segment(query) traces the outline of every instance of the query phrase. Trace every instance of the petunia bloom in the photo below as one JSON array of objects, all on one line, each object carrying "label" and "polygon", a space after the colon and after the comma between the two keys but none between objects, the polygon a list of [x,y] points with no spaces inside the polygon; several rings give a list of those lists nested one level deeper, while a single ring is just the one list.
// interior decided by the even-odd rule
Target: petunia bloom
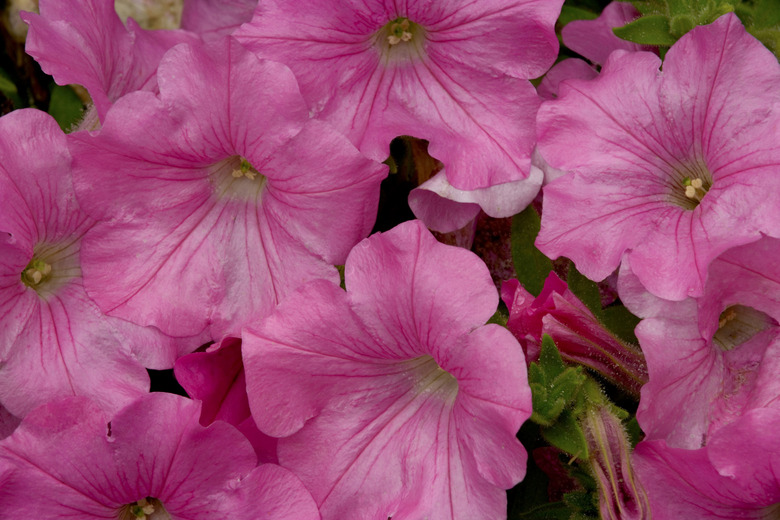
[{"label": "petunia bloom", "polygon": [[29,410],[54,398],[69,395],[90,395],[108,411],[114,411],[149,389],[149,379],[143,365],[160,368],[188,349],[186,342],[176,342],[154,330],[146,329],[120,319],[103,315],[83,288],[81,251],[84,235],[96,224],[77,204],[70,176],[71,160],[64,135],[55,121],[45,113],[31,109],[15,111],[0,119],[0,403],[13,415],[24,416]]},{"label": "petunia bloom", "polygon": [[660,73],[660,61],[654,53],[613,51],[598,78],[586,82],[573,80],[562,83],[559,99],[545,102],[539,112],[539,151],[552,167],[572,172],[545,186],[541,231],[536,244],[549,257],[565,256],[575,261],[578,269],[591,279],[602,280],[627,257],[642,284],[659,297],[675,300],[702,295],[709,263],[727,249],[760,239],[762,233],[780,237],[780,179],[776,173],[780,158],[780,142],[775,138],[780,124],[780,65],[774,55],[746,32],[736,15],[730,14],[686,34],[668,51]]},{"label": "petunia bloom", "polygon": [[637,418],[648,439],[664,439],[669,446],[692,449],[705,445],[714,432],[738,418],[751,409],[780,406],[780,384],[776,376],[780,366],[780,266],[776,260],[780,254],[780,240],[767,237],[756,242],[729,250],[711,264],[704,295],[697,299],[690,298],[680,302],[665,301],[647,292],[632,271],[631,262],[625,262],[621,269],[618,287],[622,301],[637,315],[644,318],[635,330],[648,364],[649,382],[643,387]]},{"label": "petunia bloom", "polygon": [[259,59],[228,37],[210,46],[178,45],[163,58],[158,71],[159,96],[141,91],[123,97],[108,114],[99,135],[71,134],[76,192],[86,211],[101,222],[84,238],[84,268],[86,289],[104,311],[145,325],[154,325],[174,337],[205,333],[217,342],[227,335],[237,336],[246,319],[269,312],[283,297],[305,281],[316,278],[339,279],[334,264],[342,264],[351,247],[368,234],[375,219],[380,183],[388,167],[365,158],[341,135],[321,121],[311,121],[292,73],[284,65]]},{"label": "petunia bloom", "polygon": [[247,390],[253,416],[262,432],[278,437],[279,463],[297,474],[312,493],[324,519],[401,518],[506,518],[506,492],[524,476],[527,454],[514,435],[531,413],[531,397],[522,350],[509,331],[497,325],[482,325],[495,312],[498,296],[485,265],[471,252],[437,242],[418,220],[366,239],[355,247],[346,261],[346,291],[325,280],[311,282],[292,294],[270,317],[245,329],[243,337]]},{"label": "petunia bloom", "polygon": [[219,517],[239,520],[274,519],[318,519],[319,515],[310,495],[295,476],[273,464],[257,465],[253,450],[245,438],[231,426],[221,421],[205,429],[198,422],[200,408],[197,403],[173,394],[151,393],[136,400],[112,417],[104,415],[90,400],[79,398],[56,401],[36,409],[25,418],[12,436],[0,442],[0,467],[10,465],[13,469],[0,487],[0,505],[5,515],[18,518],[147,520],[167,519],[212,520]]},{"label": "petunia bloom", "polygon": [[431,192],[471,206],[455,213],[456,220],[462,226],[465,212],[475,216],[477,204],[493,217],[506,217],[517,213],[534,198],[542,178],[536,175],[528,189],[524,183],[531,173],[531,156],[535,139],[535,114],[540,102],[529,80],[544,73],[554,61],[559,46],[553,28],[562,4],[561,0],[527,0],[466,2],[462,0],[429,0],[416,2],[312,0],[302,3],[274,0],[260,3],[252,21],[237,31],[236,36],[257,54],[287,64],[299,80],[303,94],[312,111],[344,132],[360,150],[376,160],[384,160],[389,154],[389,142],[398,135],[409,135],[430,141],[429,153],[444,163],[445,169],[428,188]]}]

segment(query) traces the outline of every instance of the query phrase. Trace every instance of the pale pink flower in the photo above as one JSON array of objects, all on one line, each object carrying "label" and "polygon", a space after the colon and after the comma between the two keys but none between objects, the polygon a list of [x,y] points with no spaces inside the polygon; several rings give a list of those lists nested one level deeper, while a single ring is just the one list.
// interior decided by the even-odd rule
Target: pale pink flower
[{"label": "pale pink flower", "polygon": [[776,138],[780,122],[780,65],[774,55],[747,33],[737,17],[730,14],[686,34],[668,52],[660,73],[660,59],[652,53],[613,51],[598,78],[586,82],[573,80],[562,83],[560,98],[545,103],[539,111],[539,151],[552,167],[570,172],[545,187],[542,226],[536,245],[549,257],[566,256],[575,261],[578,269],[591,279],[602,280],[616,268],[623,258],[631,258],[632,269],[649,291],[664,298],[677,300],[702,294],[709,263],[728,248],[758,240],[763,233],[780,237],[780,177],[776,174],[780,158],[780,142]]},{"label": "pale pink flower", "polygon": [[244,330],[244,356],[250,407],[260,430],[279,438],[279,463],[295,472],[311,491],[324,519],[403,518],[506,518],[506,490],[516,484],[525,474],[526,452],[514,435],[530,414],[530,396],[522,350],[506,328],[483,324],[494,312],[499,299],[486,267],[472,252],[438,243],[419,221],[412,221],[366,239],[355,247],[346,262],[346,291],[325,280],[308,283],[282,303],[270,317]]},{"label": "pale pink flower", "polygon": [[230,38],[208,46],[178,45],[163,58],[158,73],[159,97],[147,91],[126,95],[110,111],[99,135],[71,134],[77,194],[86,211],[100,221],[84,240],[84,268],[86,289],[105,312],[160,329],[176,337],[207,333],[213,339],[239,334],[244,320],[269,312],[287,294],[303,282],[316,278],[339,279],[334,264],[342,264],[350,248],[370,231],[376,216],[380,182],[388,168],[365,158],[341,135],[321,121],[311,121],[293,75],[284,65],[257,58]]},{"label": "pale pink flower", "polygon": [[319,515],[310,495],[297,478],[288,471],[272,464],[257,465],[256,457],[248,441],[233,427],[221,421],[205,429],[198,422],[201,407],[195,402],[173,394],[151,393],[136,400],[111,417],[105,415],[88,399],[78,398],[56,401],[35,409],[22,422],[13,435],[0,442],[0,465],[10,465],[14,469],[0,486],[0,504],[4,515],[17,518],[64,519],[113,519],[126,520],[177,519],[200,520],[317,519]]},{"label": "pale pink flower", "polygon": [[70,175],[71,159],[64,135],[54,120],[45,113],[31,109],[15,111],[0,119],[0,401],[12,415],[23,416],[34,407],[55,398],[70,395],[90,395],[108,411],[114,411],[149,389],[149,378],[141,363],[154,368],[162,368],[188,346],[183,342],[178,344],[157,331],[140,327],[120,319],[103,315],[85,292],[81,277],[83,237],[95,222],[84,213],[76,202]]},{"label": "pale pink flower", "polygon": [[644,318],[635,331],[648,363],[649,381],[643,388],[637,418],[648,439],[664,439],[670,446],[694,449],[704,445],[713,433],[751,409],[780,406],[780,382],[776,376],[780,366],[780,272],[776,259],[780,253],[780,240],[768,238],[727,251],[710,265],[708,282],[702,297],[678,302],[665,301],[647,292],[631,270],[632,264],[626,261],[620,270],[619,289],[621,299],[635,314]]},{"label": "pale pink flower", "polygon": [[[281,0],[262,1],[252,21],[236,32],[237,37],[259,55],[285,63],[294,71],[311,111],[343,131],[366,155],[381,161],[389,155],[389,144],[395,136],[409,135],[430,141],[429,153],[444,163],[445,172],[438,174],[442,178],[423,188],[458,202],[481,206],[492,217],[507,217],[519,211],[534,197],[540,182],[531,182],[531,188],[522,186],[531,173],[530,159],[535,140],[535,114],[540,102],[528,79],[542,75],[554,61],[559,46],[553,30],[562,2],[558,0],[467,1],[463,0],[430,0],[400,3],[387,0],[372,2],[321,0],[293,3]],[[439,223],[436,227],[454,229],[464,224],[462,210],[456,209],[451,222]],[[432,211],[439,216],[451,210],[444,207]]]}]

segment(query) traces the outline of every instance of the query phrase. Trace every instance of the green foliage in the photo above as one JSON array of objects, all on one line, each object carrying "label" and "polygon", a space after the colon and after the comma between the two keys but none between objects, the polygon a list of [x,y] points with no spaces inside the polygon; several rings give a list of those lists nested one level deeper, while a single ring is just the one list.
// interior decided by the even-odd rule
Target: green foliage
[{"label": "green foliage", "polygon": [[741,19],[748,31],[780,58],[780,0],[632,0],[632,4],[641,12],[643,16],[625,26],[613,29],[614,33],[621,38],[637,43],[658,46],[664,49],[672,45],[681,37],[696,26],[710,24],[725,13],[734,12]]},{"label": "green foliage", "polygon": [[570,261],[567,279],[568,286],[572,293],[578,297],[599,320],[603,321],[603,312],[601,302],[601,294],[598,285],[580,273],[576,268],[575,264]]},{"label": "green foliage", "polygon": [[554,342],[547,334],[543,336],[539,361],[531,364],[529,368],[529,384],[532,390],[533,412],[530,420],[542,426],[541,434],[550,444],[576,457],[587,457],[588,452],[584,434],[577,420],[580,398],[580,391],[587,378],[582,367],[566,367]]},{"label": "green foliage", "polygon": [[640,320],[639,318],[634,315],[623,305],[614,305],[604,309],[601,318],[604,325],[614,334],[620,339],[628,343],[636,345],[638,341],[635,335],[634,331]]},{"label": "green foliage", "polygon": [[21,108],[25,106],[23,103],[18,91],[17,87],[5,70],[0,69],[0,92],[13,103],[13,108]]},{"label": "green foliage", "polygon": [[54,84],[51,90],[51,95],[48,112],[56,120],[63,131],[68,132],[79,120],[82,117],[84,106],[81,100],[72,88],[68,86],[61,86]]},{"label": "green foliage", "polygon": [[569,5],[563,5],[558,21],[558,25],[562,27],[575,20],[591,20],[598,17],[598,13],[582,8]]},{"label": "green foliage", "polygon": [[643,16],[632,22],[622,27],[614,28],[613,31],[618,37],[636,43],[648,45],[663,46],[672,46],[678,39],[671,35],[669,18],[659,14],[652,14]]},{"label": "green foliage", "polygon": [[511,229],[511,251],[514,267],[519,281],[527,291],[536,296],[540,294],[547,276],[552,269],[552,261],[535,247],[534,242],[540,230],[540,216],[532,205],[513,217]]},{"label": "green foliage", "polygon": [[336,267],[339,273],[340,279],[340,287],[345,290],[346,290],[345,279],[345,265],[337,265],[334,267]]}]

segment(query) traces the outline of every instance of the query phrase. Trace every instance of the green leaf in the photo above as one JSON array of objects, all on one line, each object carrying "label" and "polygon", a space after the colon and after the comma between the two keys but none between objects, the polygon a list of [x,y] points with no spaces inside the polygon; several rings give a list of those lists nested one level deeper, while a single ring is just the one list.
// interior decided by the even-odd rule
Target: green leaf
[{"label": "green leaf", "polygon": [[497,324],[501,326],[506,328],[507,321],[509,316],[508,315],[505,307],[501,306],[487,322],[487,324]]},{"label": "green leaf", "polygon": [[346,290],[345,279],[345,265],[337,265],[334,267],[336,267],[339,273],[340,279],[340,287],[345,290]]},{"label": "green leaf", "polygon": [[538,364],[549,379],[552,379],[563,373],[566,369],[566,366],[563,361],[556,345],[553,339],[548,334],[544,334],[542,338],[542,342]]},{"label": "green leaf", "polygon": [[568,5],[563,5],[558,20],[558,25],[562,27],[575,20],[590,20],[598,18],[598,14],[583,8],[576,7]]},{"label": "green leaf", "polygon": [[578,459],[587,459],[589,455],[587,444],[584,433],[575,415],[566,409],[559,417],[556,423],[550,427],[546,428],[542,428],[541,433],[544,439],[552,445]]},{"label": "green leaf", "polygon": [[535,247],[534,242],[540,230],[540,218],[533,206],[529,206],[522,212],[513,217],[511,229],[511,250],[514,267],[520,282],[527,291],[536,296],[540,294],[547,276],[553,268],[551,260],[542,253]]},{"label": "green leaf", "polygon": [[0,92],[7,98],[11,100],[15,109],[22,108],[26,106],[19,95],[18,90],[11,78],[4,70],[0,69]]},{"label": "green leaf", "polygon": [[622,305],[614,305],[604,309],[602,320],[605,326],[620,339],[634,345],[638,344],[634,331],[640,320],[640,319],[631,313],[627,308]]},{"label": "green leaf", "polygon": [[63,131],[67,132],[77,123],[82,116],[84,106],[81,100],[72,88],[68,86],[53,85],[51,95],[48,113],[53,116]]},{"label": "green leaf", "polygon": [[775,30],[780,29],[780,3],[776,0],[756,0],[754,5],[753,16],[753,26],[757,29],[762,29],[775,28]]},{"label": "green leaf", "polygon": [[641,44],[660,46],[671,46],[676,42],[676,38],[671,35],[669,19],[664,15],[657,14],[653,15],[646,15],[622,27],[614,28],[612,32],[622,39]]},{"label": "green leaf", "polygon": [[569,269],[567,277],[567,283],[569,288],[588,308],[598,319],[602,319],[603,313],[601,303],[601,295],[597,284],[584,276],[577,270],[575,264],[570,261],[569,265]]},{"label": "green leaf", "polygon": [[543,335],[541,351],[539,361],[530,365],[528,378],[532,393],[532,411],[531,421],[546,427],[552,427],[566,408],[574,404],[578,398],[580,389],[587,379],[583,367],[566,367],[554,342],[548,335]]}]

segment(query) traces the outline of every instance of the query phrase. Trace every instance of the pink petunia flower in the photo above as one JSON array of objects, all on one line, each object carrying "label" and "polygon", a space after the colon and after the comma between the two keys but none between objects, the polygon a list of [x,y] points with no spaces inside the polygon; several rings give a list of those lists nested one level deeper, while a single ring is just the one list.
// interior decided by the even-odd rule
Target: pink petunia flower
[{"label": "pink petunia flower", "polygon": [[153,324],[174,337],[206,333],[214,340],[237,334],[246,319],[269,312],[284,296],[305,281],[317,278],[339,280],[334,264],[342,264],[352,246],[368,234],[375,219],[381,180],[388,168],[365,158],[342,136],[323,122],[311,121],[292,73],[281,64],[259,60],[230,38],[208,46],[178,45],[163,58],[158,72],[159,98],[147,91],[126,95],[112,108],[99,135],[71,134],[77,194],[86,210],[100,221],[84,240],[84,266],[86,289],[105,312],[144,324]]},{"label": "pink petunia flower", "polygon": [[466,2],[462,0],[429,0],[416,2],[311,0],[301,4],[277,0],[261,2],[252,21],[244,25],[235,35],[257,54],[288,64],[298,78],[304,96],[313,112],[336,126],[370,157],[383,161],[389,154],[389,142],[398,135],[409,135],[430,141],[429,153],[444,163],[445,170],[423,190],[470,205],[467,209],[455,210],[452,222],[442,221],[441,214],[449,210],[432,211],[442,231],[450,231],[467,223],[465,212],[475,216],[477,204],[493,217],[507,217],[518,212],[533,199],[541,182],[540,175],[524,184],[531,173],[530,159],[535,139],[535,114],[540,102],[528,79],[542,75],[554,61],[559,46],[553,28],[562,4],[561,0],[527,0]]},{"label": "pink petunia flower", "polygon": [[346,262],[346,291],[325,280],[308,283],[287,299],[270,317],[244,330],[243,340],[247,388],[252,414],[261,430],[279,438],[278,453],[280,464],[296,473],[310,489],[325,519],[400,518],[506,518],[506,492],[525,475],[526,452],[514,435],[530,414],[531,397],[522,350],[506,328],[483,324],[495,311],[498,297],[486,267],[472,252],[438,243],[419,221],[411,221],[366,239],[355,247]]},{"label": "pink petunia flower", "polygon": [[649,381],[643,388],[637,418],[648,439],[665,439],[669,446],[694,449],[705,445],[713,433],[753,408],[780,407],[780,383],[776,376],[780,366],[780,265],[776,260],[780,254],[780,240],[768,238],[727,251],[710,265],[708,282],[702,298],[673,302],[662,300],[648,293],[631,270],[632,264],[626,261],[621,269],[619,287],[621,299],[636,314],[644,318],[635,331],[648,363]]},{"label": "pink petunia flower", "polygon": [[151,520],[160,519],[212,520],[219,517],[235,520],[278,519],[320,519],[310,495],[297,478],[288,471],[272,464],[258,466],[253,450],[245,438],[230,425],[221,422],[204,429],[198,422],[200,407],[197,403],[173,394],[151,393],[139,398],[109,419],[88,399],[79,398],[57,401],[38,408],[27,416],[12,436],[0,442],[0,466],[9,465],[13,468],[0,487],[0,505],[5,515],[18,518]]},{"label": "pink petunia flower", "polygon": [[108,411],[114,411],[149,389],[149,378],[142,365],[158,368],[188,350],[186,342],[176,342],[154,330],[143,328],[120,319],[104,316],[86,294],[81,277],[83,237],[95,224],[77,205],[70,176],[71,158],[66,145],[65,136],[51,116],[37,110],[18,110],[0,118],[0,361],[0,402],[10,413],[21,417],[34,407],[55,398],[70,395],[90,395]]},{"label": "pink petunia flower", "polygon": [[637,445],[632,457],[640,481],[647,491],[654,520],[700,519],[767,520],[777,518],[780,511],[780,450],[777,433],[780,426],[780,410],[760,409],[749,412],[738,421],[718,431],[707,447],[694,450],[670,448],[662,441],[643,441]]},{"label": "pink petunia flower", "polygon": [[545,103],[539,111],[539,150],[552,167],[571,172],[545,187],[542,226],[536,245],[549,257],[567,256],[591,279],[601,280],[613,271],[624,258],[630,258],[633,270],[650,292],[673,301],[702,294],[709,263],[726,249],[760,239],[762,233],[780,237],[780,177],[776,176],[780,158],[780,142],[776,138],[780,124],[780,65],[774,55],[747,33],[737,17],[729,13],[708,26],[697,27],[678,41],[668,52],[661,73],[659,58],[652,53],[614,51],[597,79],[585,82],[573,80],[562,83],[560,98]]},{"label": "pink petunia flower", "polygon": [[246,389],[246,380],[241,351],[241,338],[227,337],[211,346],[204,352],[197,352],[183,356],[177,360],[174,369],[176,379],[191,398],[202,401],[201,425],[207,426],[217,420],[222,420],[237,427],[252,443],[260,462],[277,462],[276,447],[277,443],[276,439],[268,436],[258,430],[251,416]]},{"label": "pink petunia flower", "polygon": [[156,70],[161,58],[167,50],[178,43],[197,40],[195,35],[182,31],[148,31],[143,29],[131,18],[125,27],[114,9],[114,0],[81,0],[73,2],[63,2],[59,0],[39,0],[40,14],[23,13],[22,18],[30,26],[25,48],[26,52],[36,59],[44,71],[54,77],[58,84],[79,84],[88,89],[101,121],[112,104],[123,95],[141,89],[156,90]]}]

